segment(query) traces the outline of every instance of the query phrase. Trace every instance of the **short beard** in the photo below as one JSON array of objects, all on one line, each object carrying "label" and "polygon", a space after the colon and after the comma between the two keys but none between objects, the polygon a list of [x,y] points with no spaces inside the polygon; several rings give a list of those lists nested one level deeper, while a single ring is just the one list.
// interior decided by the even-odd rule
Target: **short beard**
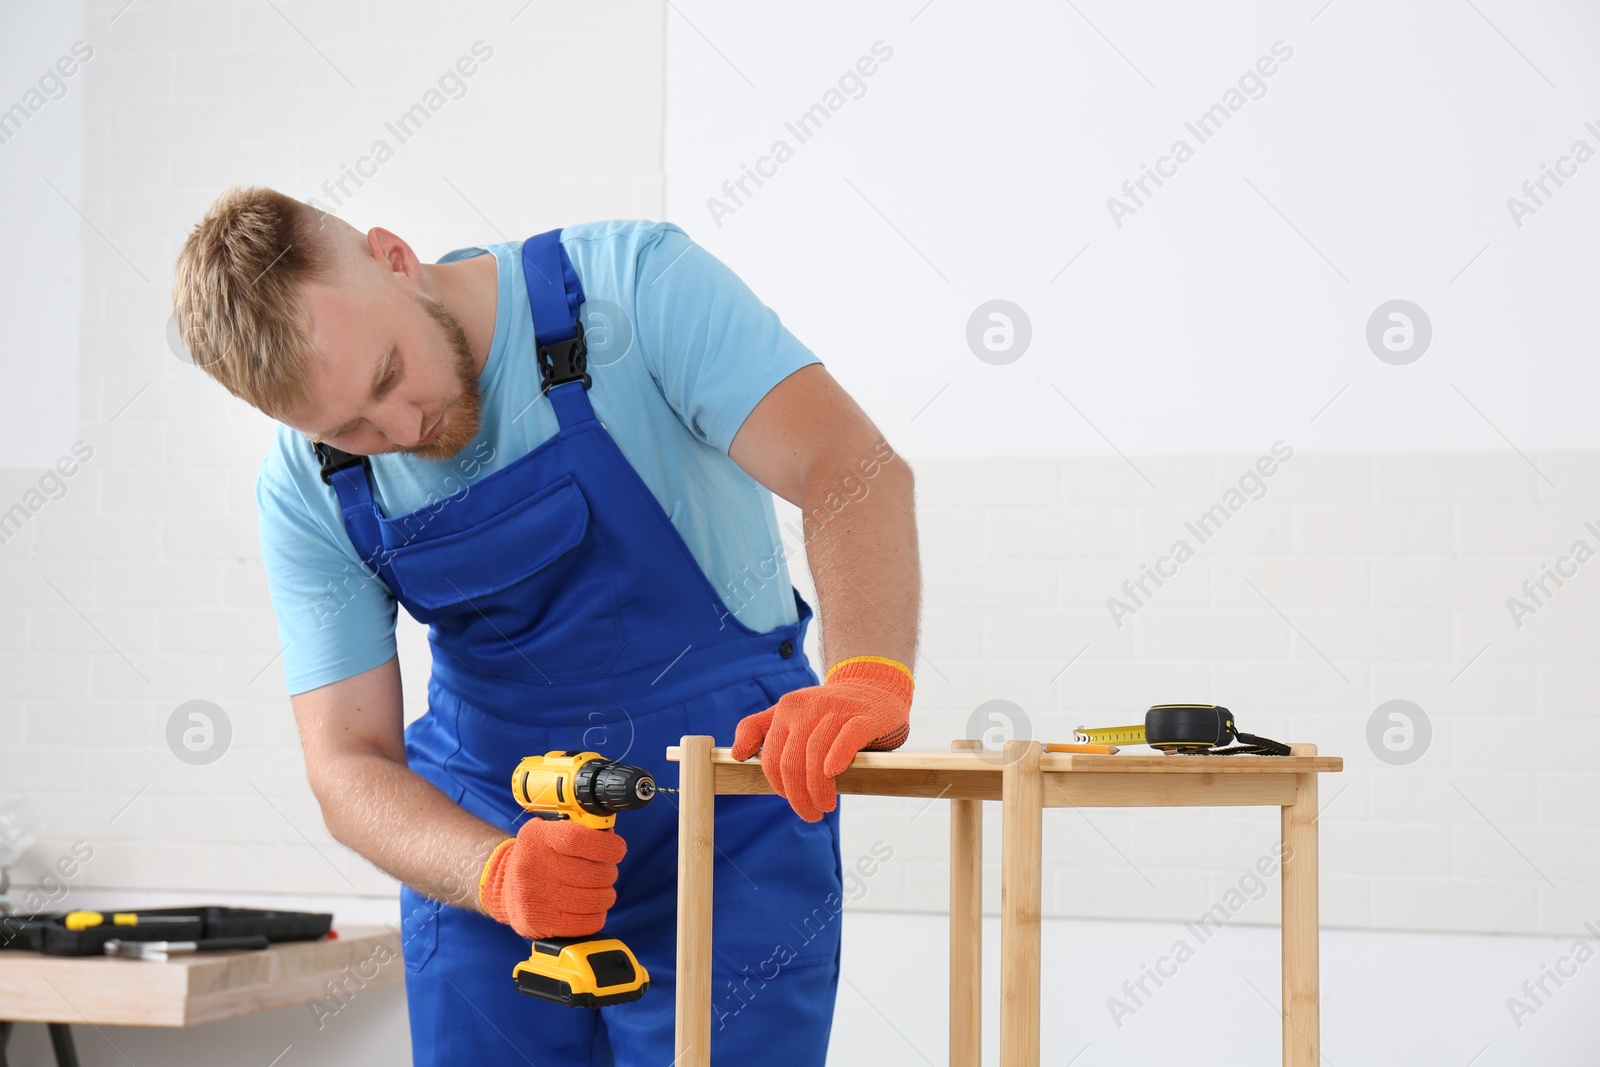
[{"label": "short beard", "polygon": [[464,449],[477,435],[481,427],[482,398],[474,363],[465,333],[456,317],[439,301],[418,293],[416,297],[422,307],[440,327],[453,356],[453,365],[459,388],[458,396],[450,402],[444,414],[444,426],[438,437],[429,443],[400,450],[408,454],[430,461],[440,461],[452,458]]}]

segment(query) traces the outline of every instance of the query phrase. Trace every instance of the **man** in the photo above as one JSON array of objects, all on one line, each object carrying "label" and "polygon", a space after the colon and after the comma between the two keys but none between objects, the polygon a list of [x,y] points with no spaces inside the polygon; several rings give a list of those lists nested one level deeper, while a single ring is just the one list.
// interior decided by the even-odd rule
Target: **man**
[{"label": "man", "polygon": [[[282,424],[258,477],[261,541],[310,782],[332,834],[399,880],[415,1062],[461,1065],[506,1056],[506,1041],[538,1064],[668,1064],[673,1062],[676,809],[659,801],[618,821],[629,836],[524,817],[510,796],[509,774],[523,754],[586,749],[645,767],[668,787],[678,779],[663,750],[685,733],[709,734],[743,760],[757,753],[777,796],[720,798],[717,821],[714,1062],[822,1065],[836,990],[841,877],[834,778],[862,748],[896,748],[907,736],[920,595],[911,473],[848,394],[732,273],[673,225],[606,221],[452,253],[429,265],[386,229],[359,230],[270,189],[253,186],[222,195],[187,239],[176,267],[174,298],[194,360],[225,386]],[[509,973],[537,937],[588,935],[601,929],[629,944],[653,978],[644,999],[595,1011],[560,1007],[516,993]],[[801,650],[811,610],[789,584],[769,490],[800,506],[822,614],[822,684]],[[393,631],[397,601],[429,626],[433,660],[426,714],[405,729]],[[580,313],[608,331],[584,363]]]}]

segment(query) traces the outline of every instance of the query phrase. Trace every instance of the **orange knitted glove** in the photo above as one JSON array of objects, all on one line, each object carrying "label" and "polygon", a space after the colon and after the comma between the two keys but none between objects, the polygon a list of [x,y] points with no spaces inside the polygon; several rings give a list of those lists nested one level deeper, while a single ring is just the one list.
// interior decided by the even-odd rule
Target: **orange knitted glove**
[{"label": "orange knitted glove", "polygon": [[494,849],[480,876],[479,899],[485,913],[530,939],[594,934],[603,927],[607,910],[617,900],[613,886],[618,874],[617,864],[627,852],[624,840],[615,833],[586,826],[573,821],[532,818],[523,824],[515,838],[508,838]]},{"label": "orange knitted glove", "polygon": [[746,717],[738,724],[731,753],[735,760],[746,760],[761,750],[763,770],[775,793],[788,799],[796,812],[806,821],[817,822],[838,803],[833,779],[847,768],[859,750],[889,751],[902,745],[908,736],[913,684],[910,669],[896,661],[872,655],[842,660],[829,671],[822,685],[795,690],[785,694],[773,708]]}]

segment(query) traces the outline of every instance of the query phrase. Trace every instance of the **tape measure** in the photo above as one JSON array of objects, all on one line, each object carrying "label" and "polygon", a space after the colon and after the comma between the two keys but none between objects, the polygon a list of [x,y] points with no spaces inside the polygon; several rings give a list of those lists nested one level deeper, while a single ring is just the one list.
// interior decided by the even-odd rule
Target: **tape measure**
[{"label": "tape measure", "polygon": [[1103,728],[1079,727],[1075,732],[1078,742],[1117,745],[1143,744],[1169,753],[1221,755],[1246,754],[1285,756],[1290,754],[1289,747],[1279,742],[1237,731],[1230,709],[1215,705],[1185,704],[1154,705],[1146,712],[1144,725]]}]

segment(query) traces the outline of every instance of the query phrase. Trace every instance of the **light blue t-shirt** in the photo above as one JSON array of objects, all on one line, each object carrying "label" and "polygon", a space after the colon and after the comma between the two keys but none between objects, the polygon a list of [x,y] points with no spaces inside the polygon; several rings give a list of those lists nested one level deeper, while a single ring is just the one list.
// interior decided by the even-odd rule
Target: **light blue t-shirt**
[{"label": "light blue t-shirt", "polygon": [[[732,614],[757,633],[793,623],[797,615],[771,495],[726,455],[745,417],[774,385],[816,359],[732,271],[671,223],[607,221],[565,227],[560,239],[584,287],[592,408],[661,505]],[[396,604],[385,582],[365,571],[346,532],[335,494],[321,479],[319,465],[305,436],[281,424],[257,480],[260,540],[281,639],[286,680],[293,695],[376,668],[395,654]],[[371,457],[375,500],[386,517],[436,504],[481,477],[518,459],[556,433],[558,424],[549,401],[542,397],[519,241],[457,249],[439,260],[442,264],[488,252],[497,259],[499,295],[491,349],[480,375],[484,418],[479,436],[451,461],[429,461],[398,453]]]}]

